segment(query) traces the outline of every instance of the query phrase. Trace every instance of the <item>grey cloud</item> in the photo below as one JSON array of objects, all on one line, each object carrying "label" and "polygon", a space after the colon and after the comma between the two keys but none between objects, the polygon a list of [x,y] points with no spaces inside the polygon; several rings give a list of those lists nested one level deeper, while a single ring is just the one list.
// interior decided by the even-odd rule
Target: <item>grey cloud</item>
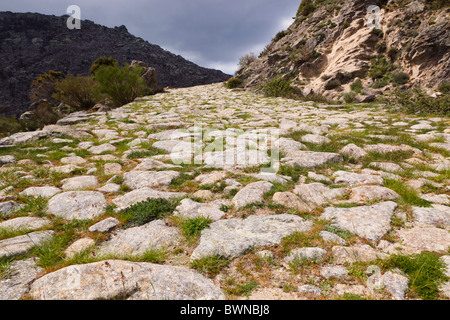
[{"label": "grey cloud", "polygon": [[59,15],[64,14],[67,7],[72,4],[77,4],[82,9],[82,19],[87,19],[110,27],[125,25],[131,33],[146,40],[187,58],[200,65],[207,67],[223,66],[228,70],[222,70],[229,73],[234,72],[240,56],[257,48],[263,48],[280,29],[281,21],[293,17],[300,2],[299,0],[179,0],[135,0],[123,1],[115,0],[103,1],[73,0],[69,1],[43,0],[38,2],[30,0],[17,0],[8,4],[3,4],[0,9],[21,12],[25,11]]}]

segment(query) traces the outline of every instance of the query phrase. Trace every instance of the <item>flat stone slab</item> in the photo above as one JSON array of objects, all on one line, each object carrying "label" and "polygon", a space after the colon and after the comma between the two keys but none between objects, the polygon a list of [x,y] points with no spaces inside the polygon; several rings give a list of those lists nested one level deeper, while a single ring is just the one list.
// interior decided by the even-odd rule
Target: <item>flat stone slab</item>
[{"label": "flat stone slab", "polygon": [[276,146],[281,153],[286,157],[289,157],[299,151],[306,149],[305,145],[293,139],[289,138],[281,138],[274,142],[274,146]]},{"label": "flat stone slab", "polygon": [[336,171],[334,174],[335,178],[334,183],[342,183],[347,184],[351,186],[368,185],[382,185],[384,181],[382,176],[378,175],[366,174],[360,174],[351,172],[341,171]]},{"label": "flat stone slab", "polygon": [[429,208],[413,207],[413,216],[416,224],[423,226],[431,226],[450,227],[450,207],[443,205],[436,204]]},{"label": "flat stone slab", "polygon": [[199,203],[187,198],[183,199],[177,207],[174,213],[175,216],[180,216],[186,218],[191,218],[202,217],[209,218],[214,221],[220,220],[226,213],[220,210],[220,205],[216,204],[204,203]]},{"label": "flat stone slab", "polygon": [[333,261],[336,264],[341,264],[363,262],[374,261],[378,259],[385,259],[390,258],[388,254],[377,251],[368,245],[358,245],[349,247],[343,246],[336,246],[332,247]]},{"label": "flat stone slab", "polygon": [[96,176],[80,176],[76,177],[65,179],[61,181],[63,183],[62,188],[64,191],[77,190],[81,190],[89,188],[92,188],[98,185],[99,183]]},{"label": "flat stone slab", "polygon": [[37,246],[49,240],[53,237],[54,233],[53,231],[38,231],[27,234],[15,237],[0,241],[0,258],[5,257],[11,257],[23,254],[28,252],[32,247]]},{"label": "flat stone slab", "polygon": [[119,210],[124,209],[132,205],[137,203],[142,202],[150,198],[154,199],[161,198],[165,199],[180,198],[186,196],[186,193],[180,192],[169,192],[161,191],[150,188],[142,188],[140,189],[134,190],[112,200],[112,202],[116,205]]},{"label": "flat stone slab", "polygon": [[32,259],[14,261],[11,265],[8,271],[8,276],[0,280],[0,300],[18,300],[28,291],[29,285],[39,274],[43,269],[39,267],[36,267],[36,263],[35,259],[31,258]]},{"label": "flat stone slab", "polygon": [[225,296],[217,286],[211,280],[188,268],[158,265],[149,263],[112,260],[108,260],[90,264],[70,266],[44,276],[36,280],[31,286],[30,293],[31,297],[37,300],[93,300],[118,298],[132,300],[225,300]]},{"label": "flat stone slab", "polygon": [[116,149],[116,147],[111,144],[107,143],[97,146],[92,146],[87,150],[93,154],[94,154],[98,155],[103,153],[114,152]]},{"label": "flat stone slab", "polygon": [[286,214],[281,215],[265,216],[251,216],[246,219],[236,219],[222,220],[211,224],[209,228],[202,231],[200,242],[199,246],[195,249],[191,256],[192,261],[193,260],[211,256],[236,257],[248,250],[256,247],[274,245],[279,244],[284,237],[296,232],[308,232],[312,227],[313,223],[298,216]]},{"label": "flat stone slab", "polygon": [[0,217],[6,217],[10,215],[17,210],[18,210],[24,206],[14,201],[6,201],[8,202],[4,202],[0,203]]},{"label": "flat stone slab", "polygon": [[163,186],[167,186],[171,184],[172,180],[179,177],[181,173],[174,171],[131,171],[124,174],[124,184],[128,186],[133,190],[148,187]]},{"label": "flat stone slab", "polygon": [[270,182],[264,181],[259,182],[251,183],[242,189],[233,197],[232,202],[234,206],[238,209],[243,207],[249,204],[254,203],[261,202],[263,199],[263,194],[271,190],[273,186]]},{"label": "flat stone slab", "polygon": [[88,230],[91,232],[107,232],[118,225],[121,222],[115,218],[111,217],[109,218],[107,218],[91,226]]},{"label": "flat stone slab", "polygon": [[401,197],[394,191],[388,188],[379,186],[360,186],[351,189],[349,202],[363,204],[369,201],[384,201],[395,200]]},{"label": "flat stone slab", "polygon": [[0,139],[0,145],[14,145],[26,143],[30,141],[37,140],[41,138],[48,137],[51,133],[50,131],[44,130],[36,130],[38,131],[33,131],[16,133],[8,137],[6,137],[2,139]]},{"label": "flat stone slab", "polygon": [[0,166],[4,165],[5,164],[11,164],[15,162],[15,157],[10,155],[5,155],[7,156],[0,156]]},{"label": "flat stone slab", "polygon": [[34,231],[51,225],[51,221],[47,219],[43,218],[33,217],[20,217],[12,219],[0,223],[0,229],[15,230],[21,230]]},{"label": "flat stone slab", "polygon": [[426,251],[431,251],[440,252],[447,251],[450,246],[450,233],[446,230],[434,227],[416,227],[409,229],[402,229],[397,231],[396,233],[400,238],[405,246],[409,247],[419,252]]},{"label": "flat stone slab", "polygon": [[330,203],[339,198],[344,196],[347,192],[347,188],[342,188],[332,189],[328,187],[321,183],[311,183],[309,184],[301,184],[296,186],[293,192],[309,205],[315,207]]},{"label": "flat stone slab", "polygon": [[290,154],[289,157],[282,159],[282,162],[291,167],[299,167],[312,169],[325,164],[330,163],[338,163],[343,162],[343,158],[341,154],[322,152],[302,151],[298,151]]},{"label": "flat stone slab", "polygon": [[128,256],[139,256],[151,249],[160,250],[175,247],[180,243],[181,238],[179,228],[167,226],[165,222],[161,220],[156,220],[142,226],[121,230],[112,236],[111,239],[103,243],[97,250],[97,255],[104,256],[112,255],[118,258],[124,258]]},{"label": "flat stone slab", "polygon": [[104,213],[106,205],[106,199],[102,193],[93,191],[70,191],[55,195],[55,196],[48,201],[48,213],[61,217],[68,220],[89,220],[101,215]]},{"label": "flat stone slab", "polygon": [[59,188],[52,186],[44,186],[42,187],[31,187],[24,190],[19,194],[23,195],[37,197],[49,198],[61,192],[63,192]]},{"label": "flat stone slab", "polygon": [[[209,167],[222,168],[242,168],[255,166],[269,163],[270,159],[267,154],[267,153],[257,150],[242,148],[232,148],[225,151],[205,152],[202,156],[202,163]],[[200,156],[196,156],[196,161],[200,161]]]},{"label": "flat stone slab", "polygon": [[327,207],[321,217],[321,219],[327,220],[331,220],[333,225],[367,239],[367,240],[374,241],[380,240],[391,228],[390,222],[394,212],[397,207],[397,203],[389,201],[369,206],[349,208],[341,208]]}]

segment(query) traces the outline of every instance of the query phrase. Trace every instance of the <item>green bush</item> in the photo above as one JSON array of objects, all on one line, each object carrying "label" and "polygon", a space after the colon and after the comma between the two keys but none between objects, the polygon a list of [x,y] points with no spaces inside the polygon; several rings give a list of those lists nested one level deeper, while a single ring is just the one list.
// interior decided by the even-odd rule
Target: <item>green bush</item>
[{"label": "green bush", "polygon": [[444,81],[439,85],[438,90],[438,91],[444,94],[449,94],[450,92],[450,82]]},{"label": "green bush", "polygon": [[404,112],[414,114],[437,115],[450,116],[450,94],[444,94],[436,98],[434,98],[428,95],[419,88],[408,90],[396,90],[390,98],[390,103],[397,107]]},{"label": "green bush", "polygon": [[351,90],[357,93],[360,93],[361,92],[363,88],[362,81],[359,79],[355,80],[350,86]]},{"label": "green bush", "polygon": [[118,66],[118,62],[115,58],[103,56],[98,58],[92,63],[90,70],[90,73],[93,77],[97,71],[102,67],[108,66],[112,66],[113,67]]},{"label": "green bush", "polygon": [[408,74],[404,72],[393,72],[391,75],[391,82],[395,84],[395,85],[399,85],[406,84],[409,80],[410,78]]},{"label": "green bush", "polygon": [[122,67],[116,66],[105,66],[98,69],[95,73],[95,78],[98,84],[97,92],[100,94],[106,94],[111,100],[114,107],[119,107],[134,101],[137,97],[142,96],[147,89],[144,79],[141,76],[142,72],[142,68],[136,67],[132,68],[127,64]]},{"label": "green bush", "polygon": [[311,0],[302,0],[299,7],[297,12],[297,16],[308,16],[315,11],[316,8],[313,1]]},{"label": "green bush", "polygon": [[288,33],[288,32],[284,30],[279,32],[278,32],[272,41],[275,42],[277,42],[287,35]]},{"label": "green bush", "polygon": [[344,101],[347,103],[353,103],[355,100],[356,95],[357,97],[357,93],[353,91],[351,91],[346,93],[345,93],[343,97]]},{"label": "green bush", "polygon": [[0,117],[0,138],[12,135],[13,134],[23,130],[24,128],[23,124],[22,124],[14,117]]},{"label": "green bush", "polygon": [[55,99],[77,110],[85,110],[89,109],[95,105],[97,101],[94,94],[97,84],[93,77],[86,77],[81,75],[75,76],[70,73],[67,77],[55,83],[55,88],[56,92],[52,95]]},{"label": "green bush", "polygon": [[376,58],[371,60],[371,65],[369,71],[368,76],[373,79],[379,79],[384,77],[393,69],[393,65],[384,58]]},{"label": "green bush", "polygon": [[31,89],[29,95],[31,102],[36,102],[45,99],[51,103],[56,103],[52,96],[55,92],[55,84],[62,76],[62,72],[50,70],[48,73],[41,74],[39,77],[32,81],[31,85]]},{"label": "green bush", "polygon": [[232,89],[237,88],[242,86],[243,82],[240,78],[236,77],[233,77],[229,79],[225,82],[225,87],[229,89]]},{"label": "green bush", "polygon": [[121,211],[118,215],[121,219],[125,220],[126,226],[135,225],[140,226],[145,224],[154,220],[160,219],[171,214],[175,209],[177,205],[176,201],[159,198],[157,199],[149,199],[145,201],[135,204]]},{"label": "green bush", "polygon": [[297,98],[301,96],[300,89],[296,88],[291,85],[291,81],[286,80],[281,78],[280,76],[269,81],[264,85],[263,90],[264,95],[268,97],[278,97],[293,98]]}]

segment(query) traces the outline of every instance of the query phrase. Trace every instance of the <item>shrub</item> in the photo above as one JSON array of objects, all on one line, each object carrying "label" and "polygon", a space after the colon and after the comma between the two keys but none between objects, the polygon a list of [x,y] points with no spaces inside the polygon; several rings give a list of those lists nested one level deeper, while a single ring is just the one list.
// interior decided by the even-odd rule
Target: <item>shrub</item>
[{"label": "shrub", "polygon": [[315,11],[316,8],[312,0],[302,0],[298,9],[297,13],[297,17],[300,16],[308,16]]},{"label": "shrub", "polygon": [[351,90],[357,93],[360,93],[361,92],[363,88],[362,81],[359,79],[355,80],[350,86]]},{"label": "shrub", "polygon": [[444,94],[449,94],[450,92],[450,82],[444,81],[439,85],[438,90],[438,91]]},{"label": "shrub", "polygon": [[118,214],[120,218],[124,219],[127,225],[136,225],[140,226],[157,219],[160,219],[171,214],[175,209],[178,204],[174,201],[173,201],[160,198],[156,199],[149,199],[131,206],[123,210]]},{"label": "shrub", "polygon": [[76,76],[69,74],[66,78],[59,81],[55,83],[55,89],[56,91],[53,95],[53,97],[63,103],[68,105],[77,110],[85,110],[89,109],[95,105],[96,101],[94,91],[97,85],[96,81],[91,77],[85,77],[80,75]]},{"label": "shrub", "polygon": [[55,92],[55,83],[62,77],[62,73],[58,71],[52,71],[52,70],[47,73],[41,74],[39,77],[32,81],[31,88],[29,95],[31,101],[34,102],[45,99],[51,103],[55,104],[56,102],[52,96]]},{"label": "shrub", "polygon": [[272,41],[275,42],[277,42],[287,35],[288,33],[288,32],[284,30],[279,32],[278,32]]},{"label": "shrub", "polygon": [[100,94],[105,94],[111,99],[113,106],[118,107],[134,101],[137,97],[142,96],[147,89],[144,79],[141,77],[142,69],[138,67],[131,68],[127,63],[124,67],[114,66],[105,66],[98,69],[95,73],[95,78],[98,83],[98,87],[97,92]]},{"label": "shrub", "polygon": [[371,65],[368,74],[370,78],[375,79],[373,80],[382,78],[387,75],[389,71],[393,70],[393,65],[390,63],[384,58],[376,58],[371,60]]},{"label": "shrub", "polygon": [[347,103],[353,103],[355,100],[356,95],[357,97],[357,93],[353,91],[351,91],[346,93],[345,93],[343,97],[344,101]]},{"label": "shrub", "polygon": [[425,93],[419,88],[409,90],[396,90],[390,98],[390,103],[399,108],[403,111],[407,113],[418,114],[428,114],[450,116],[450,94],[445,94],[439,97],[435,98],[429,96]]},{"label": "shrub", "polygon": [[393,72],[391,75],[391,82],[397,85],[399,85],[406,84],[409,80],[410,78],[408,74],[404,72]]},{"label": "shrub", "polygon": [[24,128],[23,124],[22,124],[14,117],[0,117],[0,138],[8,136],[23,130]]},{"label": "shrub", "polygon": [[271,80],[266,83],[263,88],[264,95],[268,97],[280,97],[293,98],[297,98],[301,95],[300,90],[292,86],[290,81],[278,77]]},{"label": "shrub", "polygon": [[92,63],[90,70],[90,73],[93,77],[97,71],[102,67],[108,66],[112,66],[113,67],[118,66],[118,62],[115,58],[103,56],[98,58]]},{"label": "shrub", "polygon": [[242,86],[243,82],[240,78],[236,77],[233,77],[229,79],[225,82],[225,87],[229,89],[232,89],[237,88]]},{"label": "shrub", "polygon": [[244,68],[251,64],[253,62],[257,59],[255,54],[253,53],[249,53],[240,58],[239,62],[239,66],[240,68]]}]

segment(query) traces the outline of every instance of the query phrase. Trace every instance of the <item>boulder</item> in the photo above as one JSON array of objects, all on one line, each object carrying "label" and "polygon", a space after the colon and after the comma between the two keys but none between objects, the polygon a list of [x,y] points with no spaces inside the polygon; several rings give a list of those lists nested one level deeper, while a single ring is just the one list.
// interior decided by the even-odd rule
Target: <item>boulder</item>
[{"label": "boulder", "polygon": [[70,191],[55,195],[55,196],[48,201],[48,213],[61,217],[67,220],[85,220],[92,219],[103,214],[106,206],[106,200],[102,193],[93,191]]},{"label": "boulder", "polygon": [[30,294],[33,299],[40,300],[90,300],[109,299],[150,300],[224,300],[225,296],[217,286],[209,279],[192,270],[186,268],[152,264],[148,263],[113,260],[109,260],[83,265],[73,265],[48,274],[33,282],[30,289]]},{"label": "boulder", "polygon": [[305,220],[298,216],[285,214],[270,216],[251,216],[246,219],[234,219],[222,220],[212,223],[209,228],[202,231],[199,245],[194,251],[190,258],[194,260],[212,256],[235,257],[250,249],[263,246],[275,245],[280,243],[284,237],[296,232],[308,232],[312,227],[312,222]]}]

